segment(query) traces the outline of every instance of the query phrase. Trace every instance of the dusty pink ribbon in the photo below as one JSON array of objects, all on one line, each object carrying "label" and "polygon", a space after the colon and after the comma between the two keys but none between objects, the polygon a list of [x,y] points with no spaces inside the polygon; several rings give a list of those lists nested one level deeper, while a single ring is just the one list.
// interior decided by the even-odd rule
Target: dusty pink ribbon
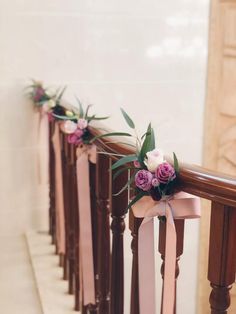
[{"label": "dusty pink ribbon", "polygon": [[40,184],[48,184],[49,182],[49,130],[49,126],[48,115],[42,110],[40,110],[39,120],[38,133],[39,152],[38,157],[38,179]]},{"label": "dusty pink ribbon", "polygon": [[90,193],[89,170],[89,161],[96,164],[96,146],[87,146],[83,145],[77,149],[77,180],[78,192],[79,214],[80,246],[80,261],[82,280],[83,297],[83,301],[84,305],[95,304],[95,290],[94,275],[93,252],[92,232],[91,209]]},{"label": "dusty pink ribbon", "polygon": [[166,236],[165,259],[164,281],[163,302],[163,314],[173,314],[174,310],[175,294],[175,278],[176,256],[176,246],[177,240],[174,219],[183,219],[200,218],[200,199],[184,192],[176,193],[173,197],[157,202],[153,201],[151,197],[144,197],[136,203],[132,208],[135,217],[140,218],[144,218],[139,229],[139,242],[138,246],[139,256],[139,287],[140,309],[140,314],[155,314],[156,310],[155,264],[155,259],[154,254],[155,250],[154,245],[154,217],[161,216],[166,216]]},{"label": "dusty pink ribbon", "polygon": [[58,253],[65,254],[65,224],[64,207],[63,186],[62,163],[61,153],[60,132],[59,124],[56,121],[55,126],[54,133],[52,137],[53,146],[54,150],[55,158],[55,197],[56,219],[56,233],[58,249]]}]

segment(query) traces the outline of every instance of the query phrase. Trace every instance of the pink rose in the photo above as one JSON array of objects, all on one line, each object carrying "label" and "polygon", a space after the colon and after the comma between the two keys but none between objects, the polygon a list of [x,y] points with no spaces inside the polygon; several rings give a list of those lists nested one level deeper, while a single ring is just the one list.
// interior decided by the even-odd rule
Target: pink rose
[{"label": "pink rose", "polygon": [[136,160],[133,162],[134,166],[134,167],[139,168],[141,168],[141,165],[139,161],[137,160]]},{"label": "pink rose", "polygon": [[79,145],[83,142],[82,137],[78,137],[75,133],[73,134],[69,134],[67,138],[68,142],[68,143],[76,145]]},{"label": "pink rose", "polygon": [[160,183],[158,179],[154,177],[152,180],[152,185],[153,187],[157,187],[161,184]]},{"label": "pink rose", "polygon": [[79,129],[81,129],[81,130],[86,128],[88,124],[87,120],[86,120],[82,118],[80,120],[79,118],[77,124]]},{"label": "pink rose", "polygon": [[174,180],[176,177],[175,171],[173,167],[167,162],[163,162],[165,163],[160,164],[155,173],[155,177],[157,178],[160,183],[166,184],[170,181]]},{"label": "pink rose", "polygon": [[76,129],[74,133],[73,134],[69,134],[68,137],[68,142],[71,144],[80,145],[83,141],[82,137],[84,133],[84,131],[80,129]]},{"label": "pink rose", "polygon": [[136,186],[144,191],[147,191],[151,189],[152,185],[153,174],[150,172],[146,170],[140,170],[136,173],[135,178],[135,182]]},{"label": "pink rose", "polygon": [[82,137],[84,133],[84,131],[80,129],[77,128],[74,133],[77,137]]}]

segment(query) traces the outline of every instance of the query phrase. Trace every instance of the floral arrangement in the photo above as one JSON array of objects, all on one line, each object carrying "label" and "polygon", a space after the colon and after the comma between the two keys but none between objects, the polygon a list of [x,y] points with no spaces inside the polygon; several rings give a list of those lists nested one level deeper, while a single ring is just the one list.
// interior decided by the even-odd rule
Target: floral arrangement
[{"label": "floral arrangement", "polygon": [[32,80],[32,84],[27,87],[28,92],[27,93],[28,97],[30,98],[34,105],[40,112],[45,113],[47,114],[50,121],[54,119],[53,115],[62,115],[66,114],[66,110],[61,104],[61,100],[64,93],[66,89],[66,87],[62,88],[60,88],[55,92],[50,91],[49,88],[44,87],[42,82],[34,80]]},{"label": "floral arrangement", "polygon": [[161,149],[155,147],[155,142],[154,131],[150,123],[145,134],[140,139],[137,133],[133,120],[129,116],[122,108],[121,110],[124,118],[130,128],[134,131],[134,135],[129,135],[134,137],[136,144],[136,150],[135,154],[124,156],[112,165],[112,170],[117,170],[113,177],[113,179],[120,175],[123,171],[130,170],[132,174],[131,177],[127,183],[116,195],[118,195],[130,186],[131,189],[134,185],[135,191],[135,196],[128,206],[127,210],[136,202],[144,196],[150,196],[157,201],[167,199],[175,193],[178,181],[179,167],[176,155],[173,152],[173,159],[174,161],[173,166],[166,160]]},{"label": "floral arrangement", "polygon": [[104,120],[110,117],[98,117],[95,115],[90,115],[89,112],[91,105],[87,106],[85,111],[81,102],[77,96],[76,99],[79,106],[77,107],[69,106],[69,108],[64,107],[61,101],[65,91],[67,87],[60,88],[55,92],[50,92],[49,88],[45,88],[41,82],[32,79],[32,84],[27,87],[27,91],[29,88],[28,96],[32,101],[36,108],[40,110],[41,113],[49,115],[48,116],[49,121],[57,120],[61,121],[61,125],[62,129],[67,135],[67,139],[70,144],[78,145],[85,144],[92,144],[96,139],[104,137],[113,136],[131,136],[128,133],[120,132],[105,133],[95,137],[92,136],[89,127],[90,123],[95,120]]}]

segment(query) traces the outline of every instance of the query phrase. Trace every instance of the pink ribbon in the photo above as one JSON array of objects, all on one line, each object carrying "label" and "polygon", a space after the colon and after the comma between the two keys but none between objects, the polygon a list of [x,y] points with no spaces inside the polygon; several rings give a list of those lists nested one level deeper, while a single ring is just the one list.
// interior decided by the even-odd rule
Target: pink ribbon
[{"label": "pink ribbon", "polygon": [[77,148],[77,180],[78,192],[79,214],[79,226],[80,234],[79,232],[80,250],[80,263],[82,279],[83,299],[83,304],[86,305],[91,304],[95,304],[95,290],[94,275],[93,252],[92,232],[91,209],[90,193],[89,170],[89,161],[95,164],[96,162],[96,145],[89,146],[85,145]]},{"label": "pink ribbon", "polygon": [[49,166],[48,168],[49,162],[49,126],[48,115],[42,110],[40,110],[39,122],[38,131],[39,154],[38,157],[38,179],[40,184],[48,184],[49,182]]},{"label": "pink ribbon", "polygon": [[177,240],[174,219],[183,219],[200,218],[200,199],[184,192],[180,192],[169,198],[156,202],[152,198],[147,196],[138,201],[132,208],[135,217],[144,219],[139,229],[139,236],[138,249],[139,255],[138,259],[139,263],[139,287],[140,309],[140,314],[155,314],[156,310],[156,298],[155,275],[155,259],[154,254],[155,250],[154,245],[154,217],[161,216],[166,216],[166,236],[165,257],[164,280],[163,303],[163,314],[174,314],[175,290],[175,278],[176,256],[176,248]]},{"label": "pink ribbon", "polygon": [[65,254],[65,224],[64,207],[63,186],[62,163],[61,153],[60,132],[59,124],[56,121],[55,126],[54,133],[52,137],[53,146],[54,150],[55,158],[55,196],[56,218],[56,233],[58,249],[58,253]]}]

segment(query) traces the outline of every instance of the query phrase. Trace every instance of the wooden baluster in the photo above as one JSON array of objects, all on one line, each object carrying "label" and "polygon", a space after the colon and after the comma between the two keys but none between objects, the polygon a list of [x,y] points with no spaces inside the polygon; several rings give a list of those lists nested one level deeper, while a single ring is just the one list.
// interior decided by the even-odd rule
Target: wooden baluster
[{"label": "wooden baluster", "polygon": [[[112,196],[112,219],[111,228],[113,237],[112,242],[112,258],[111,281],[111,314],[123,314],[124,310],[124,256],[123,239],[123,235],[125,228],[125,222],[124,220],[125,216],[125,212],[128,202],[128,194],[127,190],[118,196]],[[120,176],[110,183],[112,187],[112,192],[115,193],[119,191],[127,182],[128,178],[128,172],[126,171],[120,175]],[[111,179],[111,173],[110,175],[110,181]]]},{"label": "wooden baluster", "polygon": [[110,246],[110,221],[109,216],[110,212],[109,207],[109,179],[110,157],[100,154],[99,153],[97,157],[96,178],[96,187],[97,209],[98,229],[97,233],[98,249],[98,273],[96,273],[96,279],[97,293],[99,312],[101,314],[109,314],[110,298],[110,259],[111,255]]},{"label": "wooden baluster", "polygon": [[131,247],[133,255],[132,270],[131,292],[131,306],[130,313],[133,314],[139,314],[140,309],[139,308],[139,285],[138,264],[138,231],[143,219],[134,217],[132,210],[130,210],[129,213],[129,227],[131,231],[132,238]]},{"label": "wooden baluster", "polygon": [[[177,284],[177,280],[179,273],[179,267],[178,262],[183,252],[184,236],[184,226],[185,220],[183,219],[178,219],[174,221],[177,235],[177,245],[176,250],[177,248],[176,255],[177,255],[176,262],[176,271],[175,276],[176,280],[175,285],[175,297],[174,314],[176,313],[176,296]],[[164,220],[160,220],[159,227],[159,251],[161,255],[161,257],[163,261],[161,268],[161,273],[163,279],[164,277],[165,257],[165,251],[166,227],[166,223]],[[161,304],[161,313],[163,313],[163,304]],[[163,287],[162,289],[162,303],[163,301]]]},{"label": "wooden baluster", "polygon": [[90,304],[88,307],[88,312],[92,314],[94,314],[98,313],[98,218],[96,202],[96,165],[92,163],[89,163],[89,175],[90,189],[91,211],[92,234],[93,244],[93,256],[94,272],[95,290],[96,304]]},{"label": "wooden baluster", "polygon": [[211,216],[210,233],[209,259],[208,278],[211,284],[212,290],[210,297],[211,314],[226,314],[230,304],[230,290],[235,280],[236,262],[236,208],[225,206],[216,202],[212,202]]}]

